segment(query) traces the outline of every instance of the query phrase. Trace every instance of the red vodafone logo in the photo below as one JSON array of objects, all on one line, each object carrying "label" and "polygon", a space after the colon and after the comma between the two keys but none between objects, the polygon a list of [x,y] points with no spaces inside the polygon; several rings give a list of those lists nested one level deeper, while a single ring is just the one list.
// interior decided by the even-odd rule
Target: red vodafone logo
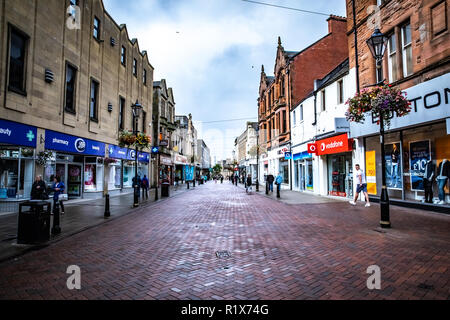
[{"label": "red vodafone logo", "polygon": [[316,153],[317,149],[316,144],[312,143],[313,144],[309,144],[307,145],[308,151],[308,153]]},{"label": "red vodafone logo", "polygon": [[317,154],[320,155],[339,153],[344,152],[348,152],[352,151],[352,144],[349,140],[347,134],[343,134],[338,136],[318,141],[316,144],[318,144],[319,148]]}]

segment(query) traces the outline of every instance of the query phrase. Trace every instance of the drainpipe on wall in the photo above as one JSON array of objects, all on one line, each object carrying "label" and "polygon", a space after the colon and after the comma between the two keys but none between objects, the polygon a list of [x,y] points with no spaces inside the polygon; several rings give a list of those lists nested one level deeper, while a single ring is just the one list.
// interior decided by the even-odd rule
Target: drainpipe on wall
[{"label": "drainpipe on wall", "polygon": [[289,64],[286,72],[288,76],[288,83],[289,93],[288,97],[289,101],[288,105],[289,119],[289,132],[290,138],[289,136],[290,146],[290,154],[291,156],[289,160],[289,168],[290,166],[289,173],[289,179],[290,189],[292,192],[293,188],[292,180],[293,169],[293,165],[292,160],[293,162],[292,145],[292,135],[291,120],[291,116],[290,111],[291,113],[291,108],[292,98],[291,100],[292,94],[290,77],[290,73]]}]

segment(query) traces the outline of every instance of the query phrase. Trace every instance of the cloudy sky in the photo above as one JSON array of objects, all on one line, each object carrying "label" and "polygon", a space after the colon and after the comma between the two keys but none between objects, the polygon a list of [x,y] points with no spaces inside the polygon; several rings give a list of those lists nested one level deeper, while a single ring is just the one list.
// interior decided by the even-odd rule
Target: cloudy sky
[{"label": "cloudy sky", "polygon": [[[176,114],[180,115],[192,113],[200,138],[203,138],[210,148],[213,161],[231,157],[235,137],[244,132],[246,121],[257,121],[257,101],[261,67],[263,63],[268,76],[273,74],[278,35],[287,51],[299,51],[328,33],[326,16],[305,13],[235,0],[104,0],[105,8],[119,24],[125,23],[131,38],[138,38],[141,50],[147,50],[150,62],[155,68],[154,81],[166,78],[168,86],[173,88],[176,105]],[[261,0],[261,2],[337,15],[345,16],[345,0]]]}]

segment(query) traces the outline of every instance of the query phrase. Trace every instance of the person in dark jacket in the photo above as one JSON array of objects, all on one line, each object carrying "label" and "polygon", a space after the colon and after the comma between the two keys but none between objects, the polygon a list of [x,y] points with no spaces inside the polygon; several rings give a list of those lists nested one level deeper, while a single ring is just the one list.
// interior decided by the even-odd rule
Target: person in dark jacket
[{"label": "person in dark jacket", "polygon": [[272,174],[269,174],[267,177],[267,182],[269,185],[269,192],[270,190],[273,194],[273,186],[275,178],[274,177]]},{"label": "person in dark jacket", "polygon": [[250,189],[250,193],[252,190],[252,179],[250,174],[249,173],[246,179],[246,191],[247,193]]},{"label": "person in dark jacket", "polygon": [[149,181],[145,174],[141,182],[143,196],[142,198],[148,199],[148,195]]},{"label": "person in dark jacket", "polygon": [[31,194],[30,196],[31,200],[47,200],[48,198],[47,192],[46,189],[46,185],[45,183],[40,175],[36,176],[36,179],[32,186]]},{"label": "person in dark jacket", "polygon": [[54,183],[52,188],[54,192],[53,199],[54,205],[54,209],[59,203],[61,210],[61,214],[64,214],[64,208],[63,201],[61,201],[59,200],[59,196],[60,194],[64,194],[65,186],[63,182],[61,182],[61,178],[58,176],[57,175],[54,179]]}]

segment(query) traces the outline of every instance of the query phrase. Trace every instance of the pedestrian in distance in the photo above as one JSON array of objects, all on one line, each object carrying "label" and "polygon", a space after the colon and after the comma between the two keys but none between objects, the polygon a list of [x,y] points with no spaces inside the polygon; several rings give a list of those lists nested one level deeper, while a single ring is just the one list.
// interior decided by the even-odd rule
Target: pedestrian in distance
[{"label": "pedestrian in distance", "polygon": [[61,182],[61,178],[58,176],[57,175],[54,179],[54,182],[52,188],[54,192],[53,197],[53,201],[54,205],[53,207],[54,209],[59,205],[61,209],[61,214],[64,214],[65,212],[63,202],[60,198],[59,196],[63,194],[64,194],[65,186],[63,182]]},{"label": "pedestrian in distance", "polygon": [[224,177],[222,175],[220,178],[221,184],[223,184]]},{"label": "pedestrian in distance", "polygon": [[248,194],[249,190],[251,194],[252,190],[252,179],[250,174],[248,174],[246,181],[246,191]]},{"label": "pedestrian in distance", "polygon": [[366,203],[365,207],[371,207],[368,194],[366,178],[363,170],[359,168],[361,167],[357,163],[355,166],[356,171],[356,175],[357,189],[354,198],[350,203],[351,205],[355,206],[357,200],[360,193],[363,192],[363,193],[365,197]]},{"label": "pedestrian in distance", "polygon": [[281,188],[281,185],[283,181],[283,177],[280,172],[279,174],[278,172],[278,174],[275,180],[275,184],[277,185],[277,197],[279,197]]},{"label": "pedestrian in distance", "polygon": [[42,176],[38,175],[36,178],[35,182],[33,183],[31,192],[30,196],[31,200],[48,200],[49,198],[48,193],[47,195],[46,185],[44,181],[42,180]]},{"label": "pedestrian in distance", "polygon": [[274,177],[272,174],[269,174],[267,177],[267,182],[269,186],[269,191],[273,193],[273,186],[275,178]]},{"label": "pedestrian in distance", "polygon": [[142,198],[148,199],[149,180],[148,179],[146,176],[145,174],[141,182],[142,192],[143,195]]}]

